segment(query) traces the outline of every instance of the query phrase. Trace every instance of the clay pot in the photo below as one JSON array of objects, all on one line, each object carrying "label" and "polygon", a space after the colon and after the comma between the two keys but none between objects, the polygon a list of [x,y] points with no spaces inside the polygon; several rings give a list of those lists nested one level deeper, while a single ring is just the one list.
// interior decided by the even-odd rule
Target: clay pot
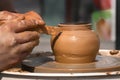
[{"label": "clay pot", "polygon": [[[51,41],[51,45],[53,52],[54,53],[56,62],[63,63],[90,63],[95,61],[96,55],[98,53],[100,42],[98,37],[96,33],[92,30],[90,28],[91,25],[89,24],[59,24],[57,28],[55,30],[57,31],[53,31],[54,33],[52,35]],[[56,30],[57,29],[59,30]]]}]

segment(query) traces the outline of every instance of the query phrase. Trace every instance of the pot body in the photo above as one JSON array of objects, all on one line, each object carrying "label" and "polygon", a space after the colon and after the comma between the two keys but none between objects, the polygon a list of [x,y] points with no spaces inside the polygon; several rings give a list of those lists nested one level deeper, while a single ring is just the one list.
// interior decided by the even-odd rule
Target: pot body
[{"label": "pot body", "polygon": [[100,43],[99,39],[96,33],[90,29],[90,25],[86,24],[76,24],[78,25],[71,24],[73,25],[67,24],[60,24],[61,32],[57,33],[58,34],[53,34],[51,40],[51,45],[53,52],[54,53],[56,62],[63,63],[87,63],[94,62],[99,49]]}]

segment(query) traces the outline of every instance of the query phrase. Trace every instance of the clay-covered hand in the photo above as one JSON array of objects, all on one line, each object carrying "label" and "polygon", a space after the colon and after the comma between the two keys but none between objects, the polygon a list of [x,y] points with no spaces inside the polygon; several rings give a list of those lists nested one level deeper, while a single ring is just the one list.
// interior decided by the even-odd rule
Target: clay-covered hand
[{"label": "clay-covered hand", "polygon": [[24,19],[24,15],[22,14],[9,12],[7,11],[0,11],[0,24],[2,24],[12,20],[12,21],[15,20],[13,21],[17,20],[15,21],[19,20],[23,20]]},{"label": "clay-covered hand", "polygon": [[[38,27],[38,25],[42,27],[45,24],[43,20],[41,19],[36,20],[36,18],[33,19],[32,16],[30,19],[24,18],[26,17],[22,14],[18,14],[11,13],[7,15],[5,16],[7,17],[2,17],[2,19],[0,14],[0,20],[4,22],[1,24],[0,25],[0,58],[1,56],[0,61],[0,71],[2,71],[9,68],[17,63],[21,62],[33,49],[35,46],[39,44],[39,36],[40,36],[38,32],[33,29],[39,28]],[[9,16],[13,15],[14,14],[14,16],[10,17]],[[9,20],[7,19],[9,18]],[[19,15],[21,16],[18,16]]]},{"label": "clay-covered hand", "polygon": [[[13,13],[8,11],[2,11],[0,12],[0,25],[3,21],[5,23],[10,21],[18,21],[18,20],[36,20],[38,22],[39,28],[40,26],[43,27],[43,25],[45,25],[45,22],[42,20],[41,16],[35,12],[33,11],[30,11],[23,14],[20,14],[20,13]],[[41,26],[42,25],[42,26]]]}]

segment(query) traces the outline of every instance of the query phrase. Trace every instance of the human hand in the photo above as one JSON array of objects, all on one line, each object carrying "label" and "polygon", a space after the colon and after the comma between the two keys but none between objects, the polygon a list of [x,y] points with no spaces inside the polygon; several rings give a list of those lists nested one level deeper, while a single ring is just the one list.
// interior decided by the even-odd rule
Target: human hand
[{"label": "human hand", "polygon": [[[38,28],[38,24],[40,26],[44,26],[45,23],[40,19],[38,20],[36,20],[36,18],[25,19],[25,18],[22,14],[20,19],[19,17],[18,19],[17,15],[15,19],[14,17],[16,16],[12,17],[9,21],[8,18],[6,22],[6,20],[2,20],[3,22],[0,26],[0,50],[1,48],[0,53],[1,56],[0,61],[0,71],[4,70],[16,64],[17,63],[22,61],[33,49],[37,44],[38,46],[39,40],[39,36],[40,36],[38,32],[33,29]],[[7,17],[3,18],[4,19]],[[9,15],[11,15],[10,13]]]}]

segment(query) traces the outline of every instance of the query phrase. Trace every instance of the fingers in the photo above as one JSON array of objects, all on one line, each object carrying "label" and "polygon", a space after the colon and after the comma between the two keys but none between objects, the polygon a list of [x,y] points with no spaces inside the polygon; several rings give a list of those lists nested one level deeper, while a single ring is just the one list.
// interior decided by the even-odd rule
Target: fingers
[{"label": "fingers", "polygon": [[21,20],[25,19],[24,15],[22,14],[9,12],[7,11],[1,11],[0,14],[0,25],[4,24],[8,22]]},{"label": "fingers", "polygon": [[29,52],[25,52],[20,54],[19,55],[18,61],[21,61],[27,57],[31,52],[32,51],[27,51]]},{"label": "fingers", "polygon": [[38,24],[45,24],[45,22],[43,21],[41,16],[35,12],[34,11],[30,11],[24,14],[16,13],[11,12],[7,11],[1,11],[0,14],[0,21],[6,20],[4,21],[7,22],[5,21],[9,21],[13,20],[11,21],[24,20],[36,20],[40,23]]},{"label": "fingers", "polygon": [[18,53],[23,53],[27,52],[32,51],[33,48],[39,44],[39,40],[35,40],[30,42],[29,42],[22,44],[21,44],[17,46],[16,47],[16,51],[18,51]]},{"label": "fingers", "polygon": [[17,24],[15,26],[17,27],[13,28],[12,29],[16,32],[20,32],[25,31],[30,29],[34,29],[33,30],[38,27],[39,23],[38,25],[37,21],[33,20],[21,20],[21,21],[17,23],[18,22],[14,23]]},{"label": "fingers", "polygon": [[[16,32],[21,32],[27,30],[35,30],[36,28],[40,28],[39,25],[44,26],[44,24],[42,24],[35,20],[23,20],[19,22],[18,21],[18,26],[16,26],[13,30]],[[16,22],[16,24],[17,24],[17,23]]]},{"label": "fingers", "polygon": [[[10,31],[16,32],[17,33],[25,31],[29,31],[30,29],[35,30],[33,29],[38,28],[38,25],[40,25],[37,21],[33,20],[21,20],[19,21],[9,22],[5,24],[2,25],[2,27],[6,27],[10,29]],[[41,23],[41,25],[42,25],[42,24]]]},{"label": "fingers", "polygon": [[26,32],[22,32],[15,35],[15,38],[18,44],[22,44],[27,42],[39,39],[40,36],[38,32],[34,31],[24,31]]},{"label": "fingers", "polygon": [[[41,16],[35,12],[34,11],[30,11],[24,14],[26,19],[34,19],[37,20],[35,19],[42,20]],[[32,15],[32,16],[31,17],[31,15]]]},{"label": "fingers", "polygon": [[0,14],[0,20],[14,20],[12,19],[20,20],[24,19],[24,18],[23,14],[16,13],[5,11],[1,11]]},{"label": "fingers", "polygon": [[[33,11],[30,11],[24,14],[26,20],[36,20],[40,23],[38,24],[41,24],[45,25],[45,23],[40,15]],[[31,15],[32,15],[32,16],[31,17]]]},{"label": "fingers", "polygon": [[0,14],[0,20],[5,20],[9,18],[10,19],[11,19],[13,14],[11,12],[5,11],[1,11]]},{"label": "fingers", "polygon": [[2,26],[6,26],[10,28],[10,30],[18,33],[19,32],[25,31],[28,30],[35,30],[36,28],[39,29],[42,27],[44,27],[45,23],[39,15],[35,12],[31,11],[24,14],[14,13],[6,11],[2,11],[1,13],[0,11],[1,16],[0,14],[0,23]]}]

